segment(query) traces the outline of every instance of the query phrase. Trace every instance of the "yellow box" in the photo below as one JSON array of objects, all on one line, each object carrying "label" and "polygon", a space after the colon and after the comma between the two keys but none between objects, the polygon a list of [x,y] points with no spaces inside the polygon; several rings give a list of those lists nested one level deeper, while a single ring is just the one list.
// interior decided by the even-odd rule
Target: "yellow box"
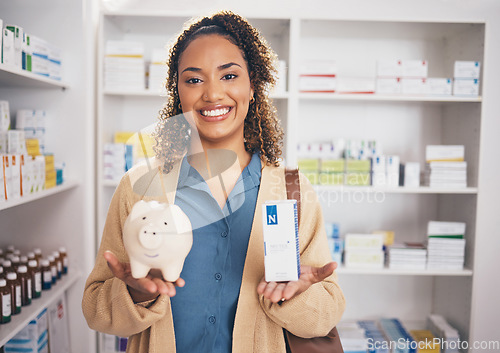
[{"label": "yellow box", "polygon": [[123,131],[121,132],[115,132],[114,137],[114,143],[119,143],[128,144],[128,140],[131,139],[134,134],[134,132],[131,132]]},{"label": "yellow box", "polygon": [[31,156],[36,156],[41,154],[40,151],[39,140],[37,139],[26,139],[26,142],[27,154]]},{"label": "yellow box", "polygon": [[311,184],[315,185],[319,184],[319,173],[314,171],[305,171],[301,170],[301,174],[302,172],[310,182]]},{"label": "yellow box", "polygon": [[46,170],[45,175],[45,189],[48,189],[56,186],[56,172],[53,168],[52,170]]},{"label": "yellow box", "polygon": [[412,335],[414,339],[417,343],[417,353],[440,353],[440,348],[439,343],[434,341],[435,337],[429,330],[410,330],[410,334]]},{"label": "yellow box", "polygon": [[54,155],[52,154],[46,154],[44,155],[45,161],[45,170],[48,171],[55,169],[54,160]]},{"label": "yellow box", "polygon": [[299,159],[298,162],[298,167],[302,172],[305,170],[310,170],[308,171],[315,170],[313,171],[319,170],[319,159],[315,159],[309,158],[311,159]]},{"label": "yellow box", "polygon": [[345,170],[345,160],[343,159],[340,159],[336,160],[321,160],[321,164],[320,168],[321,172],[328,172],[343,173]]},{"label": "yellow box", "polygon": [[369,160],[347,160],[346,167],[346,172],[365,172],[369,173],[371,170],[371,161]]}]

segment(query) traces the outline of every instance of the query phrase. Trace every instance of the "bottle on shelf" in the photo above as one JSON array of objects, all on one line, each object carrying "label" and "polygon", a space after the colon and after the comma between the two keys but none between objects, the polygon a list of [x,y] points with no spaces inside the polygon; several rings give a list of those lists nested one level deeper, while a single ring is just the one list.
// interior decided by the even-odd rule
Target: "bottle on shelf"
[{"label": "bottle on shelf", "polygon": [[49,262],[51,271],[52,279],[52,284],[55,284],[57,280],[57,264],[55,259],[54,256],[50,255],[47,258]]},{"label": "bottle on shelf", "polygon": [[42,272],[40,267],[35,259],[29,261],[28,265],[28,269],[32,280],[32,298],[35,299],[40,297],[41,296],[42,288]]},{"label": "bottle on shelf", "polygon": [[27,256],[20,256],[20,266],[25,265],[23,266],[27,266],[28,264],[28,260]]},{"label": "bottle on shelf", "polygon": [[42,252],[40,248],[35,248],[33,251],[35,255],[35,257],[39,264],[40,264],[40,260],[44,257],[43,256]]},{"label": "bottle on shelf", "polygon": [[7,274],[10,272],[14,271],[13,270],[12,264],[10,260],[5,260],[4,259],[3,264],[4,273]]},{"label": "bottle on shelf", "polygon": [[21,296],[22,306],[26,306],[31,304],[32,296],[32,280],[30,275],[28,272],[27,266],[23,265],[21,265],[18,269],[18,275],[21,285]]},{"label": "bottle on shelf", "polygon": [[7,284],[10,288],[11,294],[11,311],[12,315],[20,314],[22,305],[21,294],[21,284],[15,272],[8,272],[7,275]]},{"label": "bottle on shelf", "polygon": [[67,252],[65,247],[60,247],[59,250],[62,259],[63,267],[63,273],[64,275],[68,273],[68,257]]},{"label": "bottle on shelf", "polygon": [[52,255],[55,259],[57,271],[57,280],[60,280],[62,275],[63,267],[62,260],[59,252],[58,251],[54,251],[52,254]]},{"label": "bottle on shelf", "polygon": [[20,260],[19,256],[15,255],[11,257],[11,259],[12,267],[14,272],[17,272],[17,270],[20,265]]},{"label": "bottle on shelf", "polygon": [[6,251],[6,255],[11,254],[13,254],[14,253],[16,249],[15,246],[11,245],[9,245],[8,247],[7,245]]},{"label": "bottle on shelf", "polygon": [[4,271],[3,266],[0,266],[0,279],[5,279],[5,275]]},{"label": "bottle on shelf", "polygon": [[50,290],[52,285],[52,273],[50,263],[48,259],[42,259],[41,262],[42,282],[42,290]]},{"label": "bottle on shelf", "polygon": [[36,259],[35,254],[34,252],[28,252],[27,254],[28,262],[32,260],[34,260],[38,262]]},{"label": "bottle on shelf", "polygon": [[11,292],[9,286],[8,288],[7,281],[1,277],[0,282],[0,298],[1,312],[0,323],[2,324],[7,323],[11,321],[12,310],[11,305]]}]

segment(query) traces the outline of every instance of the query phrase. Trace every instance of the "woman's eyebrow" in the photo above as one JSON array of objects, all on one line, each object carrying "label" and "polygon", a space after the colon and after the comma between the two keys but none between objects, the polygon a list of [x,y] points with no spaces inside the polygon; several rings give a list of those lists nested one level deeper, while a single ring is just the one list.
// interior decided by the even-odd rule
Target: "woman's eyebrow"
[{"label": "woman's eyebrow", "polygon": [[180,73],[184,73],[186,71],[190,71],[197,72],[201,71],[201,68],[193,67],[188,67],[185,69]]},{"label": "woman's eyebrow", "polygon": [[238,64],[234,62],[229,62],[231,63],[227,63],[219,66],[218,67],[219,70],[223,70],[235,65],[241,68],[242,67]]}]

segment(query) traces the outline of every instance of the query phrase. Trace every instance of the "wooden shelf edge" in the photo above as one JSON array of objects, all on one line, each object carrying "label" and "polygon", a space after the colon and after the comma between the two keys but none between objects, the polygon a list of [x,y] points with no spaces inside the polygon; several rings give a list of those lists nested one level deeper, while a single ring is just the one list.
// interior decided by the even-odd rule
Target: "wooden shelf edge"
[{"label": "wooden shelf edge", "polygon": [[11,322],[0,325],[0,347],[4,346],[6,343],[25,327],[38,315],[58,298],[76,282],[81,276],[80,272],[69,268],[69,274],[64,276],[58,283],[56,283],[52,289],[48,291],[43,291],[41,297],[33,300],[31,305],[23,307],[20,314],[13,316]]},{"label": "wooden shelf edge", "polygon": [[69,180],[71,181],[66,181],[61,185],[32,194],[15,199],[6,201],[0,201],[0,211],[24,204],[47,197],[56,194],[69,190],[78,186],[79,182]]}]

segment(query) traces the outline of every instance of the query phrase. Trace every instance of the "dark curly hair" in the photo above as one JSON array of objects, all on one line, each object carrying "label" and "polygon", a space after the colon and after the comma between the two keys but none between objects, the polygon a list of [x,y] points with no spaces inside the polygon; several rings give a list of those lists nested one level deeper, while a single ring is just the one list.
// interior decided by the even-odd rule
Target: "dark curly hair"
[{"label": "dark curly hair", "polygon": [[268,96],[268,92],[275,83],[275,64],[277,57],[265,40],[256,29],[240,16],[228,11],[222,11],[187,24],[170,49],[167,63],[168,71],[166,86],[168,96],[166,104],[159,112],[159,121],[153,136],[157,142],[153,148],[156,155],[164,164],[164,172],[168,173],[174,164],[182,157],[189,147],[191,127],[182,114],[178,90],[178,66],[180,57],[189,44],[199,36],[213,34],[221,35],[239,47],[247,64],[251,84],[254,90],[255,101],[250,104],[244,124],[244,142],[246,151],[253,153],[259,151],[261,159],[268,165],[278,165],[282,150],[283,131],[279,123],[276,110]]}]

